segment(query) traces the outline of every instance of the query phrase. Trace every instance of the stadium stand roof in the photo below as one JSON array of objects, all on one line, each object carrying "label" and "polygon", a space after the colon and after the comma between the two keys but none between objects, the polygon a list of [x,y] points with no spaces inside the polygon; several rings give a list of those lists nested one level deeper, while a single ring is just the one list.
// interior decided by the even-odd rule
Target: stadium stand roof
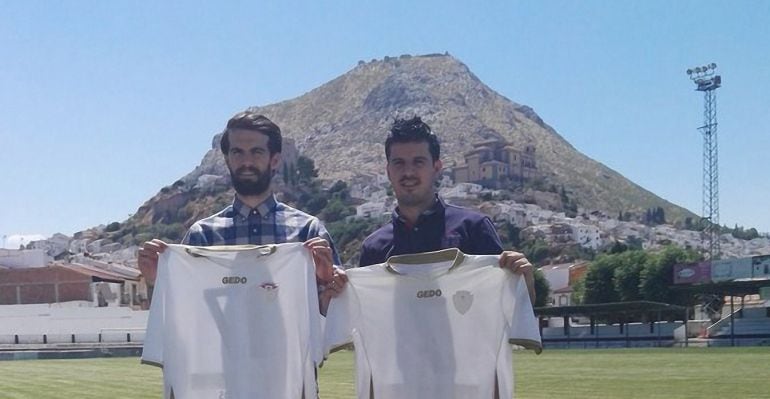
[{"label": "stadium stand roof", "polygon": [[598,315],[619,314],[633,314],[659,312],[679,313],[684,312],[687,308],[683,306],[649,301],[634,301],[630,302],[617,302],[609,303],[551,307],[538,307],[534,309],[537,316],[544,317],[590,316]]},{"label": "stadium stand roof", "polygon": [[742,296],[759,294],[761,288],[766,287],[770,287],[770,279],[746,279],[707,283],[705,284],[679,285],[670,286],[671,289],[676,290],[683,291],[695,294],[713,294],[725,296]]},{"label": "stadium stand roof", "polygon": [[67,269],[98,279],[102,281],[115,282],[119,283],[128,280],[136,281],[139,278],[124,275],[113,271],[100,269],[87,265],[72,263],[55,263],[51,265]]}]

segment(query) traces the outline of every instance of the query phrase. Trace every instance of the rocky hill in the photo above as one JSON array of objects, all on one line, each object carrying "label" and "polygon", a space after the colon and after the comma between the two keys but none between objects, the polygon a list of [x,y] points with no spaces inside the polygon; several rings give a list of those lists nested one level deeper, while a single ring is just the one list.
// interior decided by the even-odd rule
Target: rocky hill
[{"label": "rocky hill", "polygon": [[[420,116],[430,124],[442,142],[442,157],[446,165],[462,164],[464,153],[472,149],[472,143],[490,139],[503,139],[520,148],[532,143],[536,148],[539,173],[548,185],[564,186],[571,197],[582,208],[600,210],[611,215],[626,212],[641,214],[648,208],[663,207],[669,222],[696,215],[663,199],[630,181],[617,172],[579,152],[543,120],[529,107],[511,101],[485,85],[460,61],[449,55],[436,55],[387,57],[369,62],[360,61],[356,67],[335,79],[297,98],[252,109],[269,117],[281,126],[285,136],[293,138],[300,153],[314,159],[322,179],[347,181],[361,175],[383,174],[384,170],[384,138],[394,117]],[[225,176],[226,170],[217,148],[220,135],[216,135],[200,166],[182,180],[191,185],[203,175]]]}]

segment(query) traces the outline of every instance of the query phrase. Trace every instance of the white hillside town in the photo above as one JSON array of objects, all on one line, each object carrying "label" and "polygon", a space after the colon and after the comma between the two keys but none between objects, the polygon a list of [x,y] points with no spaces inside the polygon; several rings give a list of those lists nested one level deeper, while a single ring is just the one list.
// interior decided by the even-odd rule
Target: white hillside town
[{"label": "white hillside town", "polygon": [[[0,351],[63,344],[68,347],[109,347],[117,353],[137,354],[143,341],[150,296],[146,285],[136,266],[136,246],[126,246],[100,237],[107,227],[103,225],[77,234],[73,237],[58,233],[49,238],[28,243],[23,249],[0,249],[0,316],[7,320],[0,327]],[[700,250],[703,244],[699,232],[679,229],[667,224],[650,226],[636,222],[619,220],[599,211],[578,208],[575,218],[534,204],[505,199],[501,191],[468,182],[454,184],[448,175],[440,181],[440,194],[448,203],[477,208],[499,226],[509,224],[519,229],[521,240],[539,239],[551,246],[575,245],[596,252],[617,242],[636,241],[644,249],[657,249],[669,244]],[[350,195],[359,204],[350,219],[368,219],[386,223],[396,202],[390,193],[388,179],[383,175],[371,174],[353,179],[350,184]],[[584,270],[588,262],[577,260],[558,264],[539,265],[551,287],[549,306],[571,306],[571,280],[577,271]],[[723,258],[743,258],[770,254],[770,238],[766,235],[750,240],[737,239],[728,233],[720,237]],[[668,336],[682,335],[680,321],[651,326],[633,325],[626,328],[632,333],[647,334],[651,331]],[[556,336],[556,340],[564,339],[565,324],[562,318],[550,318],[543,332],[545,338]],[[196,181],[196,188],[204,190],[209,186],[222,185],[221,179],[213,175],[202,175]],[[573,334],[589,334],[588,319],[569,320]],[[612,336],[618,334],[617,327],[601,326],[596,333]]]},{"label": "white hillside town", "polygon": [[[521,229],[522,240],[529,238],[542,238],[547,244],[560,245],[576,244],[588,249],[597,250],[618,241],[625,241],[631,238],[640,241],[643,249],[654,249],[670,244],[698,250],[703,246],[699,231],[678,229],[668,224],[651,226],[632,221],[621,221],[600,211],[578,208],[577,217],[568,217],[565,213],[544,209],[536,204],[522,203],[511,200],[481,200],[486,194],[494,198],[501,191],[485,188],[479,184],[469,183],[452,184],[451,179],[445,177],[441,182],[440,194],[447,202],[463,206],[475,207],[488,216],[497,224],[507,222]],[[43,267],[56,261],[69,259],[130,268],[136,268],[136,246],[127,246],[102,238],[94,238],[107,227],[103,225],[70,237],[59,232],[46,239],[28,243],[24,249],[0,249],[0,268]],[[387,176],[374,174],[356,179],[350,186],[350,195],[361,202],[352,218],[388,219],[396,201],[388,190]],[[749,240],[738,239],[727,233],[720,236],[722,254],[723,258],[738,258],[770,254],[770,237],[763,236]],[[201,188],[217,184],[219,179],[207,174],[206,178],[198,179],[196,187]]]}]

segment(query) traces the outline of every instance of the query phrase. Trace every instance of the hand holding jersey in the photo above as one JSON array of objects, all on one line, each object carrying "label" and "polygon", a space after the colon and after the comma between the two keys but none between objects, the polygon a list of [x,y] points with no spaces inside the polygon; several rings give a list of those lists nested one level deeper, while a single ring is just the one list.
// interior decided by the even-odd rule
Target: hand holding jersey
[{"label": "hand holding jersey", "polygon": [[167,246],[166,243],[158,239],[153,239],[144,243],[137,253],[137,259],[138,267],[148,286],[153,286],[156,280],[159,255],[164,251]]},{"label": "hand holding jersey", "polygon": [[532,305],[534,306],[536,299],[536,295],[534,279],[534,267],[525,256],[524,254],[513,251],[505,251],[500,254],[500,259],[499,263],[500,267],[508,269],[515,273],[522,275],[525,281],[526,285]]}]

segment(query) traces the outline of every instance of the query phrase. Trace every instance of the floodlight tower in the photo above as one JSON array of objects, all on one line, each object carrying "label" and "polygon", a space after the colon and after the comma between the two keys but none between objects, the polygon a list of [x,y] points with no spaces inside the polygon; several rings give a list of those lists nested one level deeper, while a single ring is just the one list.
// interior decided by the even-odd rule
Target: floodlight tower
[{"label": "floodlight tower", "polygon": [[716,74],[716,64],[712,63],[704,66],[700,66],[687,70],[687,74],[696,85],[696,91],[704,92],[704,123],[699,129],[703,136],[703,160],[702,217],[703,234],[706,241],[709,260],[719,259],[720,253],[719,235],[720,231],[719,212],[718,167],[718,148],[717,133],[716,100],[715,90],[721,86],[721,76]]}]

